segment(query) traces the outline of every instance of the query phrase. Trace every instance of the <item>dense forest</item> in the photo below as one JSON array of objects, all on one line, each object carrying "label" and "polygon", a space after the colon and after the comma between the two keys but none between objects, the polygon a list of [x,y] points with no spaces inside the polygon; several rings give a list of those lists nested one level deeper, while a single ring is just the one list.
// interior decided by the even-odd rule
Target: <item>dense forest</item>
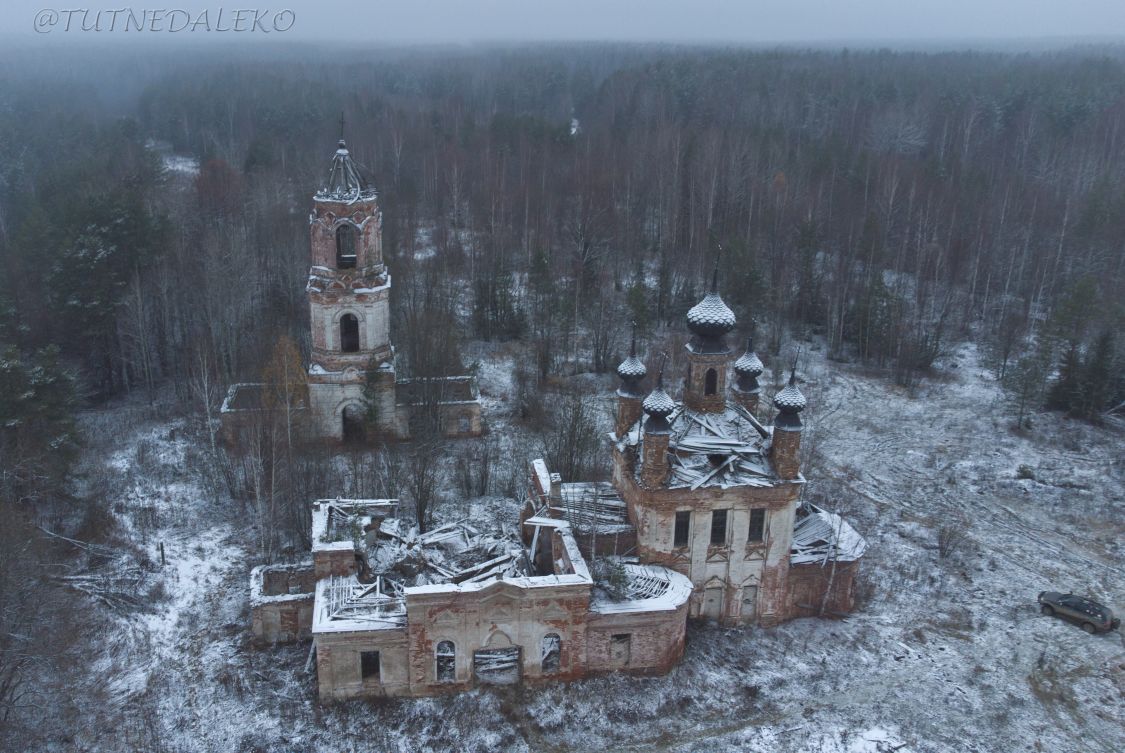
[{"label": "dense forest", "polygon": [[[105,53],[95,66],[78,53],[0,62],[0,490],[7,518],[3,557],[28,543],[37,503],[75,499],[67,473],[82,442],[76,414],[127,399],[210,416],[228,383],[258,380],[280,351],[307,351],[308,211],[343,127],[350,149],[380,193],[401,374],[422,376],[468,366],[454,347],[433,353],[452,321],[458,340],[521,341],[534,356],[517,377],[529,405],[554,389],[556,376],[611,371],[627,348],[632,320],[648,353],[667,352],[718,263],[720,290],[766,358],[782,369],[802,343],[820,342],[833,359],[861,364],[910,390],[956,342],[975,341],[1010,394],[1013,427],[1032,430],[1035,412],[1053,409],[1096,424],[1125,402],[1125,57],[1120,50],[1075,50],[1043,54],[754,51],[587,44],[526,48],[238,53],[207,63],[186,55]],[[56,604],[22,589],[32,565],[13,554],[4,574],[11,603]],[[0,670],[0,710],[26,703],[13,679],[31,667],[8,660]],[[168,155],[193,158],[199,169],[187,175],[168,168]],[[0,642],[6,657],[20,655],[15,627]],[[32,624],[44,615],[21,612],[9,625]],[[580,402],[566,414],[583,427]]]},{"label": "dense forest", "polygon": [[[675,324],[703,292],[712,265],[719,263],[721,291],[764,353],[786,362],[805,340],[822,342],[832,359],[861,362],[910,388],[954,341],[977,340],[1010,393],[1013,424],[1026,428],[1036,410],[1051,409],[1096,422],[1125,401],[1121,344],[1115,340],[1125,317],[1125,59],[1115,50],[1041,54],[753,51],[583,45],[537,49],[350,51],[307,50],[285,58],[246,53],[209,63],[170,54],[139,57],[106,52],[96,74],[76,55],[5,64],[0,115],[0,366],[4,495],[27,501],[58,494],[78,441],[73,413],[136,392],[210,413],[228,383],[259,380],[279,353],[307,352],[307,210],[343,127],[353,152],[382,196],[401,374],[426,375],[462,369],[457,339],[524,341],[532,355],[519,375],[523,416],[534,415],[553,376],[612,370],[634,321],[647,351],[679,352],[663,340],[683,336]],[[169,157],[193,159],[191,172],[171,170]]]}]

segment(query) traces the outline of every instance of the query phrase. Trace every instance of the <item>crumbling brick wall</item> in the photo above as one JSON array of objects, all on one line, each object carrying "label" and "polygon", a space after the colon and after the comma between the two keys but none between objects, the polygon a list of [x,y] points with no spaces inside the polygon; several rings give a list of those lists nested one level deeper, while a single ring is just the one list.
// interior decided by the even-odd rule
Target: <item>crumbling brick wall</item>
[{"label": "crumbling brick wall", "polygon": [[251,609],[252,633],[256,640],[269,643],[288,642],[310,638],[314,603],[315,577],[311,564],[306,563],[298,565],[259,566],[251,572]]},{"label": "crumbling brick wall", "polygon": [[[682,658],[684,649],[687,603],[677,609],[663,612],[626,613],[591,613],[588,620],[586,637],[587,669],[590,673],[621,671],[637,674],[662,674],[671,670]],[[614,646],[614,636],[629,635],[628,660],[622,663],[619,648]]]},{"label": "crumbling brick wall", "polygon": [[[804,563],[790,566],[788,580],[789,584],[787,609],[784,619],[791,619],[801,617],[820,616],[822,603],[824,607],[823,617],[844,617],[854,609],[854,588],[859,569],[859,560],[847,562],[837,562],[833,573],[833,563]],[[824,596],[831,582],[831,590],[825,602]]]},{"label": "crumbling brick wall", "polygon": [[[410,695],[410,685],[408,672],[409,662],[406,627],[354,632],[321,633],[316,636],[316,661],[319,698],[323,701],[341,700],[362,696],[372,697]],[[364,678],[361,671],[362,652],[379,652],[379,672],[375,676]]]}]

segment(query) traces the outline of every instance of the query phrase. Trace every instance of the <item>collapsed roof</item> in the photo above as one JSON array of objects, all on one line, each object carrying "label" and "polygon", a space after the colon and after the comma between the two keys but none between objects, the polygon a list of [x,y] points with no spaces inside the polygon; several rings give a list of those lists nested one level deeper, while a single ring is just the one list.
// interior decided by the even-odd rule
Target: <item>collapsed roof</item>
[{"label": "collapsed roof", "polygon": [[866,550],[867,544],[864,538],[838,514],[830,512],[811,504],[807,504],[798,509],[794,527],[790,564],[826,564],[831,561],[846,562],[858,560]]},{"label": "collapsed roof", "polygon": [[551,511],[570,523],[571,527],[576,531],[603,534],[623,533],[634,529],[628,519],[625,502],[610,482],[575,482],[561,484],[559,498],[562,506],[556,507],[552,506]]},{"label": "collapsed roof", "polygon": [[[740,405],[728,404],[722,413],[696,411],[678,403],[669,419],[671,430],[669,453],[671,468],[667,484],[670,489],[710,487],[727,488],[739,486],[769,487],[777,483],[778,479],[766,455],[771,437],[770,431]],[[639,421],[619,443],[619,447],[643,444],[644,435]]]}]

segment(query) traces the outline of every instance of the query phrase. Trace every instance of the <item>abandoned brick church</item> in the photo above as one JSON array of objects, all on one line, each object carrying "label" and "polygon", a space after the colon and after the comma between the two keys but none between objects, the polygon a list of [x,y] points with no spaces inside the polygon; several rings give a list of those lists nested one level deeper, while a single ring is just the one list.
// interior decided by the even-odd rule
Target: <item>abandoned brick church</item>
[{"label": "abandoned brick church", "polygon": [[[326,700],[365,696],[425,696],[490,683],[569,679],[610,671],[665,673],[681,659],[689,618],[710,618],[724,624],[769,626],[794,617],[847,614],[853,606],[853,583],[866,543],[842,517],[798,500],[804,481],[799,464],[804,398],[794,378],[772,398],[778,415],[772,427],[758,421],[761,365],[751,343],[737,360],[726,339],[736,327],[735,316],[718,295],[717,274],[710,291],[688,314],[687,372],[678,402],[665,390],[663,367],[646,395],[646,368],[633,349],[620,367],[615,427],[605,446],[613,461],[612,482],[564,481],[540,460],[531,461],[519,529],[500,533],[471,522],[450,523],[422,534],[398,514],[398,500],[322,500],[313,505],[311,562],[257,567],[251,575],[252,630],[257,639],[272,642],[313,638],[320,698]],[[314,331],[309,403],[325,437],[339,436],[349,402],[349,369],[359,370],[361,358],[374,353],[387,357],[388,389],[395,386],[386,323],[389,276],[382,265],[377,208],[340,142],[329,188],[317,193],[313,227],[313,269],[309,286]],[[359,350],[343,347],[342,316],[360,321]],[[340,222],[356,227],[357,245],[339,242]]]}]

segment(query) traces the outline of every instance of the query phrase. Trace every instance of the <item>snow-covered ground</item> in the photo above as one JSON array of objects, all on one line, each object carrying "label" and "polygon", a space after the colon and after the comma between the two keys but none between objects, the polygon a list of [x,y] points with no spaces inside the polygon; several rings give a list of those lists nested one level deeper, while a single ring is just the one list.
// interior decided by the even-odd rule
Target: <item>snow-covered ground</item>
[{"label": "snow-covered ground", "polygon": [[[999,389],[966,345],[911,396],[888,382],[810,354],[803,387],[810,400],[805,441],[814,451],[808,493],[843,513],[868,540],[860,610],[845,621],[800,620],[770,630],[691,626],[685,661],[665,678],[609,676],[576,683],[477,691],[440,699],[349,703],[326,707],[315,702],[315,679],[304,672],[308,645],[257,649],[248,641],[248,579],[254,538],[249,515],[238,503],[208,497],[195,461],[198,441],[182,421],[120,420],[102,414],[88,452],[111,473],[110,506],[128,536],[158,562],[157,545],[164,541],[168,563],[157,573],[168,595],[153,612],[111,616],[92,684],[105,689],[105,706],[67,749],[98,751],[350,751],[633,750],[846,753],[897,751],[1121,751],[1125,741],[1125,645],[1120,632],[1090,637],[1074,626],[1038,615],[1034,596],[1046,588],[1088,593],[1125,612],[1122,556],[1125,539],[1125,439],[1121,434],[1042,414],[1028,437],[1014,434]],[[495,426],[508,427],[516,346],[475,346],[486,413]],[[521,462],[530,450],[514,431],[494,431],[490,439],[506,462]],[[965,544],[946,558],[937,551],[938,529],[961,522],[968,528]],[[469,508],[498,516],[514,513],[515,502],[487,498]]]}]

